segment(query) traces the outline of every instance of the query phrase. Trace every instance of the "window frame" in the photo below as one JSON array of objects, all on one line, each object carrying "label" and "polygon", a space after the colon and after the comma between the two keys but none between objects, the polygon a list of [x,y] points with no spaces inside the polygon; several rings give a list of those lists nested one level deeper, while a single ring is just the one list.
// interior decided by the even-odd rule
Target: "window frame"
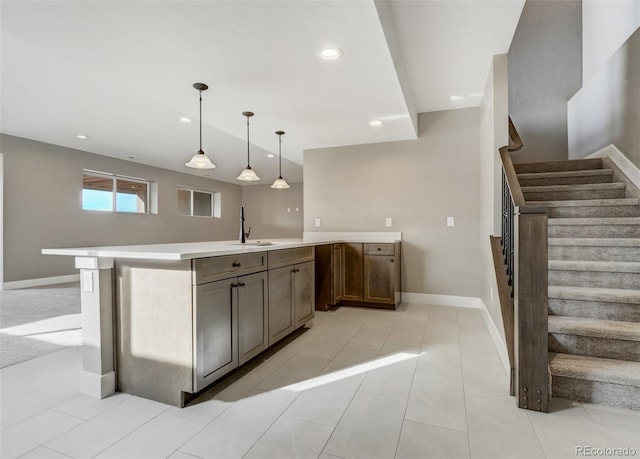
[{"label": "window frame", "polygon": [[[149,180],[112,173],[83,169],[82,174],[83,178],[82,191],[84,191],[84,176],[89,176],[110,179],[112,180],[112,186],[111,190],[112,196],[112,210],[84,209],[84,200],[81,193],[81,201],[80,205],[82,211],[95,212],[106,212],[126,214],[135,214],[150,215],[150,207],[151,183]],[[146,195],[144,203],[145,212],[118,210],[117,207],[117,198],[118,192],[117,183],[119,179],[125,181],[139,183],[146,185]]]},{"label": "window frame", "polygon": [[[189,192],[189,206],[190,214],[182,214],[179,210],[179,204],[176,205],[176,209],[178,216],[183,217],[210,218],[221,218],[221,197],[220,192],[199,189],[187,186],[178,185],[176,188],[176,197],[180,190]],[[211,199],[211,215],[194,215],[194,208],[195,204],[194,195],[196,192],[210,195]]]}]

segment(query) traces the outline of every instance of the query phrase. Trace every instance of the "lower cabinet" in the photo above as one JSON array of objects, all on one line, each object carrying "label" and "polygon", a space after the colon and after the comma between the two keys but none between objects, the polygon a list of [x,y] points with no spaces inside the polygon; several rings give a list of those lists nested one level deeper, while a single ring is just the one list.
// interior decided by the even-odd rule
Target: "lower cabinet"
[{"label": "lower cabinet", "polygon": [[395,243],[339,243],[333,244],[330,252],[326,246],[322,250],[322,257],[315,257],[321,282],[317,284],[316,296],[320,310],[325,310],[329,307],[340,304],[344,305],[376,307],[390,309],[396,308],[400,301],[401,266],[400,259],[401,249],[399,241]]},{"label": "lower cabinet", "polygon": [[195,287],[195,327],[194,344],[195,348],[194,383],[194,390],[198,391],[264,350],[268,347],[267,328],[267,272],[259,272],[254,274],[202,284]]},{"label": "lower cabinet", "polygon": [[314,261],[310,261],[269,270],[269,345],[273,344],[286,336],[313,318],[315,309],[315,293],[314,284],[315,268]]}]

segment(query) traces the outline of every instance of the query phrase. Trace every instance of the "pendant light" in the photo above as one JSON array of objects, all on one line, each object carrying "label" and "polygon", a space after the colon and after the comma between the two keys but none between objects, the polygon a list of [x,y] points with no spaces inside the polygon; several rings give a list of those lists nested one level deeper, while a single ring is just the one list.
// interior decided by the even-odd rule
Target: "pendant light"
[{"label": "pendant light", "polygon": [[206,91],[209,87],[203,83],[194,83],[193,86],[195,89],[199,91],[200,117],[200,148],[196,154],[194,154],[190,161],[184,164],[188,167],[198,169],[211,169],[216,167],[206,155],[202,149],[202,91]]},{"label": "pendant light", "polygon": [[286,133],[283,131],[275,131],[275,134],[278,135],[279,141],[279,176],[274,182],[271,186],[271,188],[278,189],[286,189],[291,188],[286,181],[282,176],[282,168],[281,145],[281,137]]},{"label": "pendant light", "polygon": [[249,132],[249,121],[250,117],[254,116],[254,113],[246,111],[241,114],[247,118],[247,165],[246,167],[237,178],[237,180],[244,181],[257,181],[261,179],[253,170],[250,165],[250,151]]}]

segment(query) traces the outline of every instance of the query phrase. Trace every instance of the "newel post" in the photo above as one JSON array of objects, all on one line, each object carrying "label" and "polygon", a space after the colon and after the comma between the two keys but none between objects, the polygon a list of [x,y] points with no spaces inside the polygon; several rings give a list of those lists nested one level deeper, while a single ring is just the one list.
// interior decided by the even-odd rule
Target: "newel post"
[{"label": "newel post", "polygon": [[514,228],[515,242],[515,267],[514,316],[515,320],[514,341],[515,345],[514,354],[516,401],[519,408],[548,412],[549,395],[548,348],[548,265],[547,240],[547,214],[536,209],[517,208]]}]

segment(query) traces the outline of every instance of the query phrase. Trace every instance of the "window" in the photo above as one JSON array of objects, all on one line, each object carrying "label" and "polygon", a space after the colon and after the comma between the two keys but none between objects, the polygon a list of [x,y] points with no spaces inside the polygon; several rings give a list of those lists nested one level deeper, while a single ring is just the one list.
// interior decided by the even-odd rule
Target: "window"
[{"label": "window", "polygon": [[82,205],[82,210],[90,210],[115,212],[136,213],[148,213],[149,199],[149,182],[142,179],[121,176],[112,174],[89,171],[84,171],[83,176]]},{"label": "window", "polygon": [[179,187],[177,191],[178,214],[184,216],[190,216],[211,217],[220,218],[220,192],[202,191],[184,187]]}]

